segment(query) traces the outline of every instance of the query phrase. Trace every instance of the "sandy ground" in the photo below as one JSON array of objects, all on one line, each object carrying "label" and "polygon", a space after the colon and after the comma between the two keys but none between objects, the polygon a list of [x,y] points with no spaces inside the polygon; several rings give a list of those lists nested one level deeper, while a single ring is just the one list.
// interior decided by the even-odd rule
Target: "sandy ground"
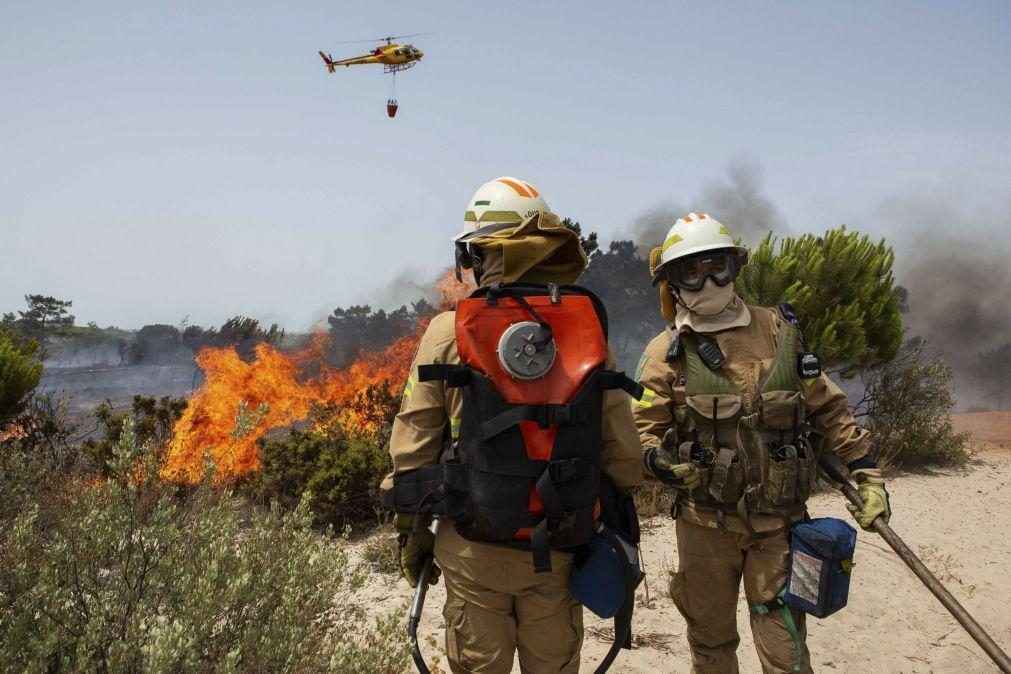
[{"label": "sandy ground", "polygon": [[[898,476],[889,484],[894,510],[892,526],[1004,649],[1011,649],[1011,480],[1011,454],[998,445],[984,448],[967,469]],[[997,671],[986,656],[880,538],[860,532],[849,604],[843,611],[823,620],[809,620],[809,645],[815,670],[899,672],[976,672]],[[634,624],[636,647],[621,653],[611,672],[688,672],[690,668],[684,622],[666,591],[669,574],[677,559],[673,522],[660,515],[644,523],[642,548],[648,581],[638,589]],[[424,650],[427,659],[445,661],[441,649],[445,629],[440,610],[446,596],[441,582],[429,592],[421,633],[428,637]],[[395,609],[410,600],[411,591],[404,580],[392,575],[375,575],[365,590],[365,599],[379,612]],[[605,635],[612,624],[587,612],[582,671],[591,672],[610,645]],[[738,652],[742,672],[760,672],[749,630],[747,608],[742,599],[737,616],[742,641]],[[849,519],[842,497],[835,493],[816,494],[810,505],[812,515]]]}]

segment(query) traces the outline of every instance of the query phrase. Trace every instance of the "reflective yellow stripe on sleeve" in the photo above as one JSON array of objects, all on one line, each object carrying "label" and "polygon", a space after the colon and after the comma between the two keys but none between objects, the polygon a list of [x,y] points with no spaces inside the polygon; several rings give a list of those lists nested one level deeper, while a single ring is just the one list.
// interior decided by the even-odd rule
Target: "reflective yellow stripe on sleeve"
[{"label": "reflective yellow stripe on sleeve", "polygon": [[456,441],[458,439],[460,430],[461,422],[461,418],[450,418],[450,427],[452,440]]},{"label": "reflective yellow stripe on sleeve", "polygon": [[656,393],[651,389],[644,387],[642,397],[637,400],[634,398],[630,399],[633,405],[646,408],[651,407]]},{"label": "reflective yellow stripe on sleeve", "polygon": [[404,392],[404,397],[408,399],[411,397],[415,384],[412,376],[409,376]]}]

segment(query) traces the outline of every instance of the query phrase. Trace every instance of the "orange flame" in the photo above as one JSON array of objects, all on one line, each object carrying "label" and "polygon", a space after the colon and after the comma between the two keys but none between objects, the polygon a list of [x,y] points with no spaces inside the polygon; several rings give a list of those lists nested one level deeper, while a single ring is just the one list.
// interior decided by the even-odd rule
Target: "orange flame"
[{"label": "orange flame", "polygon": [[[371,385],[386,385],[393,391],[403,384],[421,339],[429,323],[428,319],[420,321],[415,331],[376,351],[363,350],[347,368],[339,369],[327,365],[324,358],[328,337],[318,333],[305,348],[293,353],[284,353],[268,344],[256,345],[254,361],[245,363],[233,348],[204,348],[195,359],[206,375],[205,384],[191,397],[189,405],[174,427],[161,477],[175,481],[197,483],[205,473],[205,454],[215,466],[215,479],[219,481],[243,475],[260,467],[258,440],[268,432],[307,419],[317,405],[332,404],[342,408]],[[438,310],[448,310],[473,289],[471,284],[458,282],[450,272],[436,285],[442,297]],[[370,430],[368,423],[349,414],[349,422]],[[302,381],[301,373],[310,368],[320,373]]]},{"label": "orange flame", "polygon": [[14,422],[7,430],[0,429],[0,442],[11,440],[16,440],[27,436],[28,432],[26,428],[19,422]]}]

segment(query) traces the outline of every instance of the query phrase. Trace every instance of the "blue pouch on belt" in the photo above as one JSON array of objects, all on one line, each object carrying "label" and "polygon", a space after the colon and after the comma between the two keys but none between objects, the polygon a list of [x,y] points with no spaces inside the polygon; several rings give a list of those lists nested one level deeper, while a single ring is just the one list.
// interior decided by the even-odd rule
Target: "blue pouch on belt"
[{"label": "blue pouch on belt", "polygon": [[[588,543],[588,554],[584,562],[574,570],[570,580],[570,591],[574,598],[599,617],[604,618],[613,618],[625,601],[626,576],[623,564],[610,542],[600,534],[595,534]],[[624,549],[632,566],[633,578],[641,579],[641,571],[636,548],[620,533],[614,532]]]},{"label": "blue pouch on belt", "polygon": [[791,549],[790,570],[783,598],[787,605],[819,618],[823,618],[843,608],[847,602],[857,534],[855,529],[846,522],[835,518],[819,518],[793,526],[791,533]]}]

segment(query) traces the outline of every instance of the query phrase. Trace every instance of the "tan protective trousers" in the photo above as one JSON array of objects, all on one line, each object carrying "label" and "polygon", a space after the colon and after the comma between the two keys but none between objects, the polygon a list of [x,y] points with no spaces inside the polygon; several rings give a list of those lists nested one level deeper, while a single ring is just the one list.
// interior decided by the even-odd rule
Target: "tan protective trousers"
[{"label": "tan protective trousers", "polygon": [[[756,541],[747,535],[694,524],[679,517],[676,522],[679,568],[671,581],[671,596],[687,623],[688,640],[692,655],[692,671],[696,673],[737,673],[738,669],[736,650],[740,642],[736,620],[739,590],[742,579],[749,607],[774,599],[785,585],[788,571],[789,553],[788,534],[784,531]],[[795,643],[788,631],[780,609],[776,608],[767,615],[750,614],[752,635],[764,672],[792,674],[798,657]],[[792,614],[802,642],[801,672],[811,672],[810,657],[804,642],[806,638],[804,614],[794,610]]]},{"label": "tan protective trousers", "polygon": [[446,653],[453,673],[482,672],[505,674],[511,671],[515,654],[518,650],[521,671],[539,674],[556,672],[577,673],[583,635],[582,606],[575,601],[568,590],[573,556],[552,552],[552,571],[535,574],[529,552],[466,541],[448,524],[440,529],[436,543],[435,557],[442,570],[447,592],[447,601],[443,611],[446,624]]}]

